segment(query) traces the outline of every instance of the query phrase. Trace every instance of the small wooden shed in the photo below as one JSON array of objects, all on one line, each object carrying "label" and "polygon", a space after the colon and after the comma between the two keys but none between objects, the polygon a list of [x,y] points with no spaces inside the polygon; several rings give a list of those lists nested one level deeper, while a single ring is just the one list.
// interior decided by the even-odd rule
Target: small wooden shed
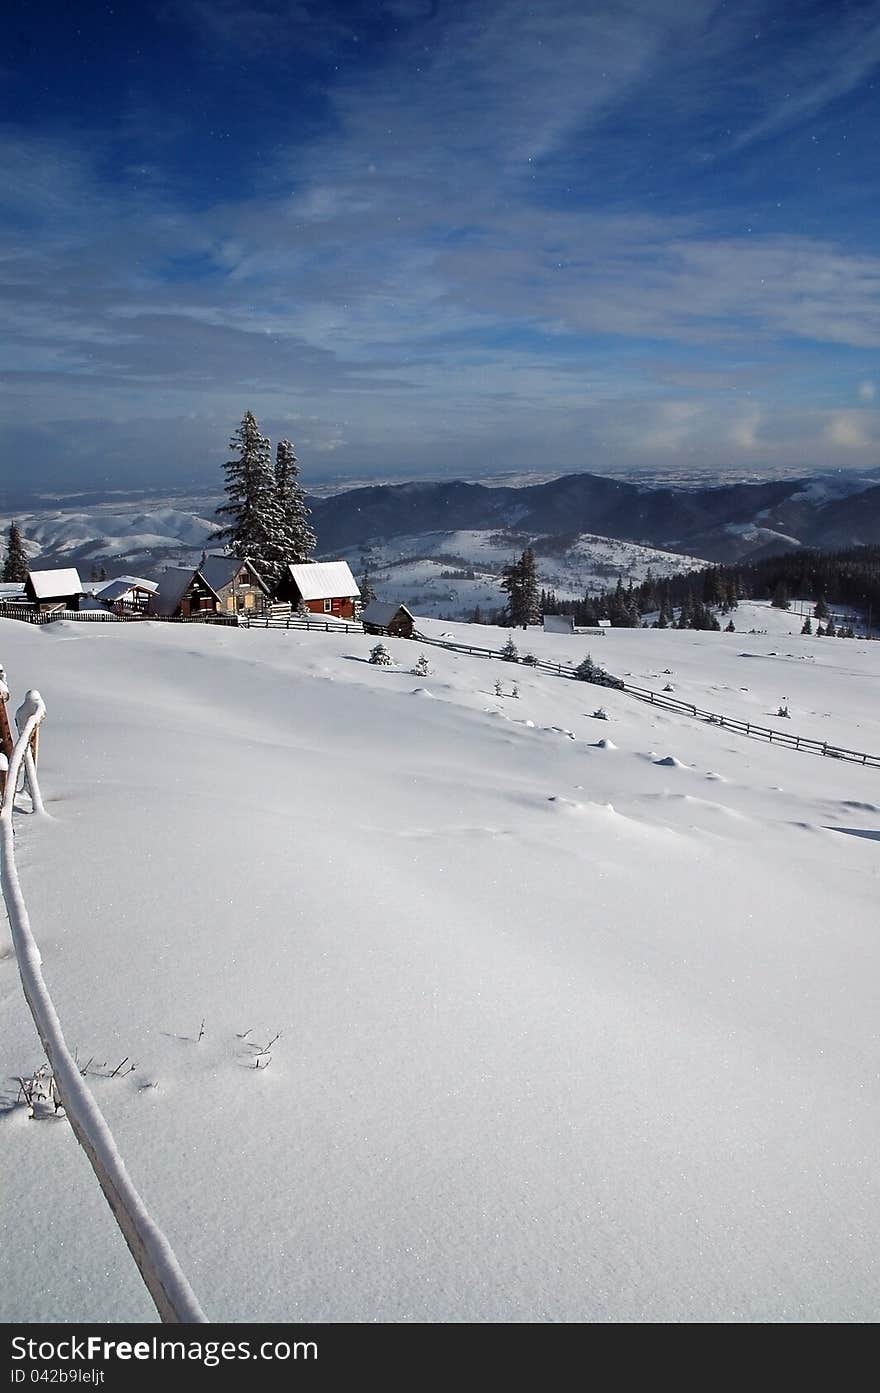
[{"label": "small wooden shed", "polygon": [[150,597],[158,588],[156,582],[143,578],[124,575],[105,582],[93,592],[96,600],[111,609],[115,608],[147,611]]},{"label": "small wooden shed", "polygon": [[31,601],[42,614],[62,609],[77,610],[84,591],[77,570],[72,568],[30,571],[25,583],[25,598]]},{"label": "small wooden shed", "polygon": [[574,619],[572,615],[554,614],[544,614],[543,619],[543,629],[545,633],[564,634],[570,635],[574,633]]},{"label": "small wooden shed", "polygon": [[387,603],[373,601],[362,611],[361,618],[365,631],[370,634],[387,635],[411,639],[413,635],[415,619],[403,603]]}]

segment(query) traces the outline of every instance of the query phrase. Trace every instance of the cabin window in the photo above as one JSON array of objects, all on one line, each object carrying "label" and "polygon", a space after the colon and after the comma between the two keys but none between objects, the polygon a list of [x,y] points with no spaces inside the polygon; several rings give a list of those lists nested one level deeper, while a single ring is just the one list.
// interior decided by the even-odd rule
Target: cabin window
[{"label": "cabin window", "polygon": [[332,600],[326,597],[323,602],[323,608],[325,613],[332,613]]}]

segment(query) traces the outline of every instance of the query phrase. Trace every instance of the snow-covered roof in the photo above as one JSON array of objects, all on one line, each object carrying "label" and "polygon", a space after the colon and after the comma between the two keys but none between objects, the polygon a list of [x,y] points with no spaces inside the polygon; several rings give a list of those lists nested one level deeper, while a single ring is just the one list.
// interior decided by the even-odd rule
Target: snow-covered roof
[{"label": "snow-covered roof", "polygon": [[39,600],[51,599],[84,593],[80,578],[75,568],[29,571],[29,577],[35,596]]},{"label": "snow-covered roof", "polygon": [[543,620],[543,626],[544,632],[551,633],[560,633],[571,634],[574,630],[574,621],[572,615],[544,615]]},{"label": "snow-covered roof", "polygon": [[199,567],[199,572],[211,588],[218,591],[231,582],[242,566],[246,565],[258,583],[268,592],[268,588],[252,562],[238,557],[213,554],[206,557]]},{"label": "snow-covered roof", "polygon": [[406,606],[399,603],[388,603],[373,601],[362,610],[361,618],[364,622],[379,627],[384,627],[391,623],[395,616],[401,611],[413,618]]},{"label": "snow-covered roof", "polygon": [[314,563],[290,564],[288,568],[291,576],[297,586],[304,601],[359,596],[360,590],[347,563],[343,561]]},{"label": "snow-covered roof", "polygon": [[173,567],[168,569],[160,576],[156,591],[150,598],[149,607],[152,612],[158,615],[172,615],[178,606],[183,595],[197,572],[196,569]]},{"label": "snow-covered roof", "polygon": [[156,582],[134,577],[122,576],[105,583],[96,589],[95,595],[103,601],[115,601],[137,589],[152,594],[156,592],[157,588]]}]

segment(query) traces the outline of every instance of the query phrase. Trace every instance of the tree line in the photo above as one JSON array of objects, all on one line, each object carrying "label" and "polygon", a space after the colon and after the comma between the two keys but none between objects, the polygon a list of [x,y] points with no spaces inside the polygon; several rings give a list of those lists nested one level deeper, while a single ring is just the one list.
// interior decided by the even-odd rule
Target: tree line
[{"label": "tree line", "polygon": [[[649,570],[643,581],[625,583],[619,575],[615,587],[586,591],[581,599],[559,598],[552,588],[538,588],[534,550],[530,547],[503,569],[501,587],[508,597],[505,607],[484,618],[478,607],[471,617],[474,622],[492,622],[516,627],[539,622],[544,614],[570,614],[578,627],[591,627],[606,619],[614,627],[640,627],[648,615],[659,628],[670,627],[713,630],[723,627],[719,617],[730,616],[742,599],[769,599],[775,606],[787,609],[793,596],[814,602],[814,618],[831,623],[830,633],[835,632],[829,606],[844,606],[861,611],[869,624],[880,616],[880,546],[870,545],[835,550],[801,549],[733,566],[717,564],[659,579]],[[727,629],[734,628],[733,619],[728,618]]]}]

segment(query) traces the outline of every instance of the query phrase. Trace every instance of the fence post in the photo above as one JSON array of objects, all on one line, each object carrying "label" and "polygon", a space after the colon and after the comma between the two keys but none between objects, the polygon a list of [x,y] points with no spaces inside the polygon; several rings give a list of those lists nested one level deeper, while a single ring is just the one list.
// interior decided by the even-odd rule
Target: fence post
[{"label": "fence post", "polygon": [[0,752],[6,757],[6,769],[0,770],[0,801],[5,792],[8,764],[13,752],[14,744],[6,706],[9,696],[9,690],[5,680],[5,673],[0,666]]}]

